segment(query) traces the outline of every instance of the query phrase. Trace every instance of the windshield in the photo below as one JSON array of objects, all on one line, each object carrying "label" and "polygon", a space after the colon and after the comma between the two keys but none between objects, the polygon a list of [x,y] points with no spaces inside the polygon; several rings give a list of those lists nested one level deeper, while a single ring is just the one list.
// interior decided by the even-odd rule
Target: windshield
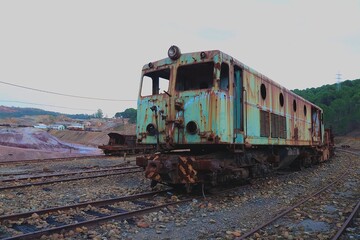
[{"label": "windshield", "polygon": [[176,83],[175,87],[177,91],[182,91],[202,89],[212,88],[213,84],[214,62],[206,62],[208,63],[203,63],[188,65],[180,66],[177,71]]}]

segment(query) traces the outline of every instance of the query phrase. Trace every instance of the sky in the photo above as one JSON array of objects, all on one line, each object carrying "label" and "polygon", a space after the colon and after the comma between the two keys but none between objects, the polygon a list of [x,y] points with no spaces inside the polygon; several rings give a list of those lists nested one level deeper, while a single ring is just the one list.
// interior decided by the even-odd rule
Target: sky
[{"label": "sky", "polygon": [[[172,45],[178,45],[183,53],[188,52],[219,49],[289,89],[302,89],[337,83],[336,75],[341,73],[341,81],[360,79],[360,0],[354,0],[288,0],[201,1],[188,0],[176,1],[163,0],[147,1],[95,1],[91,0],[33,1],[1,0],[0,5],[0,105],[37,108],[64,113],[80,113],[93,114],[100,108],[106,116],[111,117],[127,108],[135,108],[139,89],[141,70],[144,64],[167,57],[167,50]],[[21,88],[14,85],[69,95],[106,99],[102,100],[69,97]]]}]

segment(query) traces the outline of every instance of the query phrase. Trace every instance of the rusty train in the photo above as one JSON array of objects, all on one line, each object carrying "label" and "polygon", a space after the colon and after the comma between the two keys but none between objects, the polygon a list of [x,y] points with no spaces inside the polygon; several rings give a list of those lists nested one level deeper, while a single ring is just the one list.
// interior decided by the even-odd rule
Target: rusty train
[{"label": "rusty train", "polygon": [[146,64],[142,70],[137,109],[137,131],[136,135],[138,144],[156,146],[158,153],[136,157],[136,164],[144,168],[146,177],[152,180],[152,185],[159,182],[172,185],[184,185],[188,190],[196,184],[209,184],[213,185],[233,179],[244,179],[261,176],[276,169],[290,167],[301,167],[328,160],[332,154],[333,138],[330,130],[323,127],[323,110],[319,107],[288,90],[270,79],[232,57],[218,50],[196,52],[182,54],[178,46],[171,46],[168,51],[168,58]]},{"label": "rusty train", "polygon": [[98,148],[103,150],[101,151],[103,151],[105,155],[120,156],[127,154],[148,153],[152,152],[155,148],[151,145],[138,145],[136,142],[136,135],[126,135],[115,132],[111,132],[108,134],[109,138],[108,144],[99,145]]}]

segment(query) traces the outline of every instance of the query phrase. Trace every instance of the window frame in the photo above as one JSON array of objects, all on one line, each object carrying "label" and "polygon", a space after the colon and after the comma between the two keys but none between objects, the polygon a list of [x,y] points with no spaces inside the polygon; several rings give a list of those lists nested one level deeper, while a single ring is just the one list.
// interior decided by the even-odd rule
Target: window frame
[{"label": "window frame", "polygon": [[[215,72],[215,62],[213,61],[203,61],[205,62],[200,62],[196,63],[186,64],[180,65],[177,67],[175,79],[175,91],[180,92],[193,91],[197,91],[206,89],[210,89],[214,87],[215,85],[214,70]],[[199,88],[186,88],[186,90],[184,86],[179,85],[179,70],[182,68],[190,67],[191,66],[199,65],[201,64],[205,65],[206,64],[212,64],[211,81],[211,85],[205,88],[204,87],[200,87],[201,83],[200,81],[199,85]],[[183,89],[179,88],[182,87]],[[185,82],[184,80],[183,82]]]},{"label": "window frame", "polygon": [[[165,94],[165,92],[161,92],[162,89],[166,91],[169,91],[171,78],[171,74],[172,70],[169,66],[163,68],[157,69],[152,70],[154,71],[148,71],[142,74],[141,80],[140,97],[145,97],[152,96],[161,95]],[[151,91],[151,93],[149,94],[143,94],[144,88],[144,81],[150,81],[150,79],[152,80],[151,83],[151,89],[146,91]],[[164,74],[168,74],[168,79],[163,77],[163,76],[158,75],[156,78],[155,72],[160,72],[163,71],[167,71],[169,72]],[[159,83],[163,82],[165,82],[160,79],[166,80],[168,81],[167,88],[168,89],[160,88],[161,84]],[[156,79],[157,78],[158,78],[158,92],[156,91],[155,90],[154,82]],[[154,76],[150,76],[153,74],[154,74]],[[146,79],[150,78],[149,79],[149,80]]]}]

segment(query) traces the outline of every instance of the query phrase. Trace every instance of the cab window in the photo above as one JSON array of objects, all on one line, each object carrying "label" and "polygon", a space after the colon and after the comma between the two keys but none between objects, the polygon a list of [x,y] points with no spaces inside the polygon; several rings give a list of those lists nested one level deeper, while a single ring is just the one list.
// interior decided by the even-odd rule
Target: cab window
[{"label": "cab window", "polygon": [[163,94],[165,89],[167,92],[169,87],[170,72],[170,68],[160,70],[156,71],[147,73],[144,76],[143,74],[142,83],[141,96],[147,96],[152,95]]}]

